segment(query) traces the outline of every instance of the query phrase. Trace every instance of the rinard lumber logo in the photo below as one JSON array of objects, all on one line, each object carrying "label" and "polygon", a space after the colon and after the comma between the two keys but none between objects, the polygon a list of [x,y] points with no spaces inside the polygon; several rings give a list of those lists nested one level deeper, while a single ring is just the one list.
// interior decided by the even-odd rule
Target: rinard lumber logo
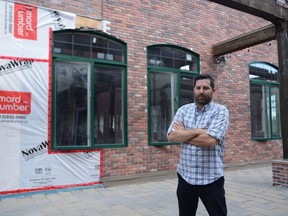
[{"label": "rinard lumber logo", "polygon": [[37,40],[37,23],[38,11],[36,7],[28,6],[29,5],[19,4],[15,3],[14,8],[14,36],[17,38],[29,40]]},{"label": "rinard lumber logo", "polygon": [[13,60],[5,64],[1,65],[0,66],[0,75],[12,72],[17,70],[21,70],[22,69],[31,67],[33,63],[33,61],[32,59],[29,59],[25,60]]},{"label": "rinard lumber logo", "polygon": [[[4,91],[0,90],[0,113],[2,114],[6,114],[27,115],[31,113],[31,92],[20,92],[8,91]],[[16,116],[12,116],[13,118]]]},{"label": "rinard lumber logo", "polygon": [[22,150],[22,155],[25,161],[27,161],[36,156],[42,154],[46,152],[48,148],[48,142],[46,141],[42,142],[40,142],[42,143],[36,146],[31,148],[27,148],[24,150]]}]

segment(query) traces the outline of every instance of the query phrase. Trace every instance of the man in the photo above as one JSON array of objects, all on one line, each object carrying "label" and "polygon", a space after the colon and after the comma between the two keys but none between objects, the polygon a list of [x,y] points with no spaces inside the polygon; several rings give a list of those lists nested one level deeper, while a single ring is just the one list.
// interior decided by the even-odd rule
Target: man
[{"label": "man", "polygon": [[229,112],[225,106],[212,102],[213,95],[215,91],[214,86],[214,81],[212,77],[204,74],[200,74],[195,78],[193,87],[194,93],[195,103],[187,104],[179,108],[167,132],[168,140],[172,142],[181,142],[180,160],[177,169],[178,181],[177,194],[180,216],[191,216],[196,214],[199,198],[201,199],[210,216],[223,216],[227,215],[227,211],[224,186],[224,171],[223,167],[224,155],[224,136],[227,130],[229,121]]}]

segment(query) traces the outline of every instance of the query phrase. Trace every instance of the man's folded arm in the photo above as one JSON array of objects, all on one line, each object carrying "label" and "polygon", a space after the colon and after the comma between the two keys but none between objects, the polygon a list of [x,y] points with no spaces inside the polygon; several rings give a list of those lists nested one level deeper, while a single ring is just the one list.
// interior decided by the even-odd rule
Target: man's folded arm
[{"label": "man's folded arm", "polygon": [[171,142],[187,142],[187,141],[192,139],[200,135],[201,134],[203,134],[207,131],[203,129],[193,129],[189,130],[179,129],[172,129],[168,136],[168,140]]},{"label": "man's folded arm", "polygon": [[206,133],[203,133],[188,140],[185,142],[199,147],[211,147],[216,145],[219,144],[219,140],[213,137]]}]

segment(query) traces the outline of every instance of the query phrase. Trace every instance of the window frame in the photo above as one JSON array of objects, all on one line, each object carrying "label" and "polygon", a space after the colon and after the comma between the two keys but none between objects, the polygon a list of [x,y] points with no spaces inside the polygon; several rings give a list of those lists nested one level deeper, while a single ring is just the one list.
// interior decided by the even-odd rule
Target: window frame
[{"label": "window frame", "polygon": [[[156,141],[152,141],[152,127],[151,100],[151,93],[150,91],[151,87],[150,74],[153,73],[165,73],[176,74],[177,76],[176,80],[177,82],[177,89],[174,89],[175,93],[177,93],[177,99],[178,97],[177,103],[175,109],[177,110],[181,105],[181,78],[184,77],[190,78],[192,79],[198,75],[199,75],[200,71],[200,55],[186,48],[170,44],[155,44],[153,45],[147,46],[146,50],[147,52],[147,87],[148,103],[147,101],[148,107],[148,145],[151,146],[155,146],[157,147],[173,145],[178,145],[181,143],[174,142],[170,142],[167,140],[166,142],[162,141],[158,142]],[[154,66],[149,65],[149,56],[148,52],[150,47],[157,47],[155,46],[161,47],[165,47],[183,51],[190,54],[194,57],[196,58],[196,69],[195,71],[180,69],[172,68],[168,67]],[[193,94],[193,86],[191,86],[191,94]],[[173,117],[175,114],[174,112]]]},{"label": "window frame", "polygon": [[[268,80],[258,80],[249,78],[250,96],[250,115],[251,117],[252,118],[252,106],[251,106],[253,101],[251,93],[252,86],[253,84],[268,87],[268,93],[269,101],[265,100],[265,104],[266,103],[268,102],[269,106],[269,137],[265,138],[266,137],[254,137],[252,132],[253,124],[252,119],[250,120],[251,135],[251,139],[256,141],[260,141],[277,140],[282,139],[281,130],[281,122],[280,107],[278,107],[279,116],[280,120],[280,132],[280,136],[273,136],[273,130],[272,111],[272,88],[277,86],[279,90],[280,89],[280,85],[278,81],[279,80],[274,81]],[[269,63],[260,61],[255,61],[257,62],[252,62],[248,64],[248,69],[251,64],[259,63],[275,69],[279,72],[277,67]],[[280,96],[279,98],[279,105],[280,103]],[[249,70],[249,76],[250,74],[250,68]]]},{"label": "window frame", "polygon": [[[90,150],[102,148],[111,148],[128,147],[128,136],[127,103],[127,44],[123,41],[112,36],[101,32],[88,30],[74,30],[61,30],[53,32],[53,42],[55,34],[60,33],[72,33],[81,33],[98,36],[112,41],[122,45],[123,47],[123,62],[107,60],[100,59],[89,57],[91,58],[84,57],[59,54],[53,52],[54,48],[54,42],[52,49],[52,59],[53,57],[52,66],[52,90],[51,103],[52,107],[51,114],[51,151],[66,150]],[[90,127],[88,130],[88,134],[90,142],[90,145],[84,146],[78,145],[80,146],[56,146],[56,140],[55,142],[56,134],[56,73],[55,67],[57,61],[76,62],[85,62],[90,63],[90,71],[89,71],[91,79],[90,80],[90,89],[88,89],[90,96],[91,97],[89,101],[87,100],[88,106],[90,103],[90,117],[87,113],[87,122]],[[121,122],[123,130],[122,133],[122,142],[113,144],[94,144],[94,109],[95,105],[94,98],[94,73],[95,65],[100,67],[119,68],[122,70],[122,93],[121,97],[122,103],[122,122]]]}]

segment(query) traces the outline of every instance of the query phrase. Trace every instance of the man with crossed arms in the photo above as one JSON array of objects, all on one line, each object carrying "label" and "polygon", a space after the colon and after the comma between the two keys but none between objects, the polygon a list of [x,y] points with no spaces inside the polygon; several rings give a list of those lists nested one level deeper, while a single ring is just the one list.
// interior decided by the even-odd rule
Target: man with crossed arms
[{"label": "man with crossed arms", "polygon": [[214,80],[210,75],[200,74],[195,78],[193,87],[194,93],[195,103],[186,104],[179,108],[167,132],[168,140],[172,142],[180,142],[181,146],[180,159],[177,168],[178,181],[177,192],[179,211],[179,216],[191,216],[196,214],[199,198],[200,198],[210,216],[227,216],[227,210],[224,186],[224,170],[223,166],[224,160],[224,137],[228,128],[229,120],[229,112],[225,106],[215,103],[212,100],[215,90],[214,85]]}]

